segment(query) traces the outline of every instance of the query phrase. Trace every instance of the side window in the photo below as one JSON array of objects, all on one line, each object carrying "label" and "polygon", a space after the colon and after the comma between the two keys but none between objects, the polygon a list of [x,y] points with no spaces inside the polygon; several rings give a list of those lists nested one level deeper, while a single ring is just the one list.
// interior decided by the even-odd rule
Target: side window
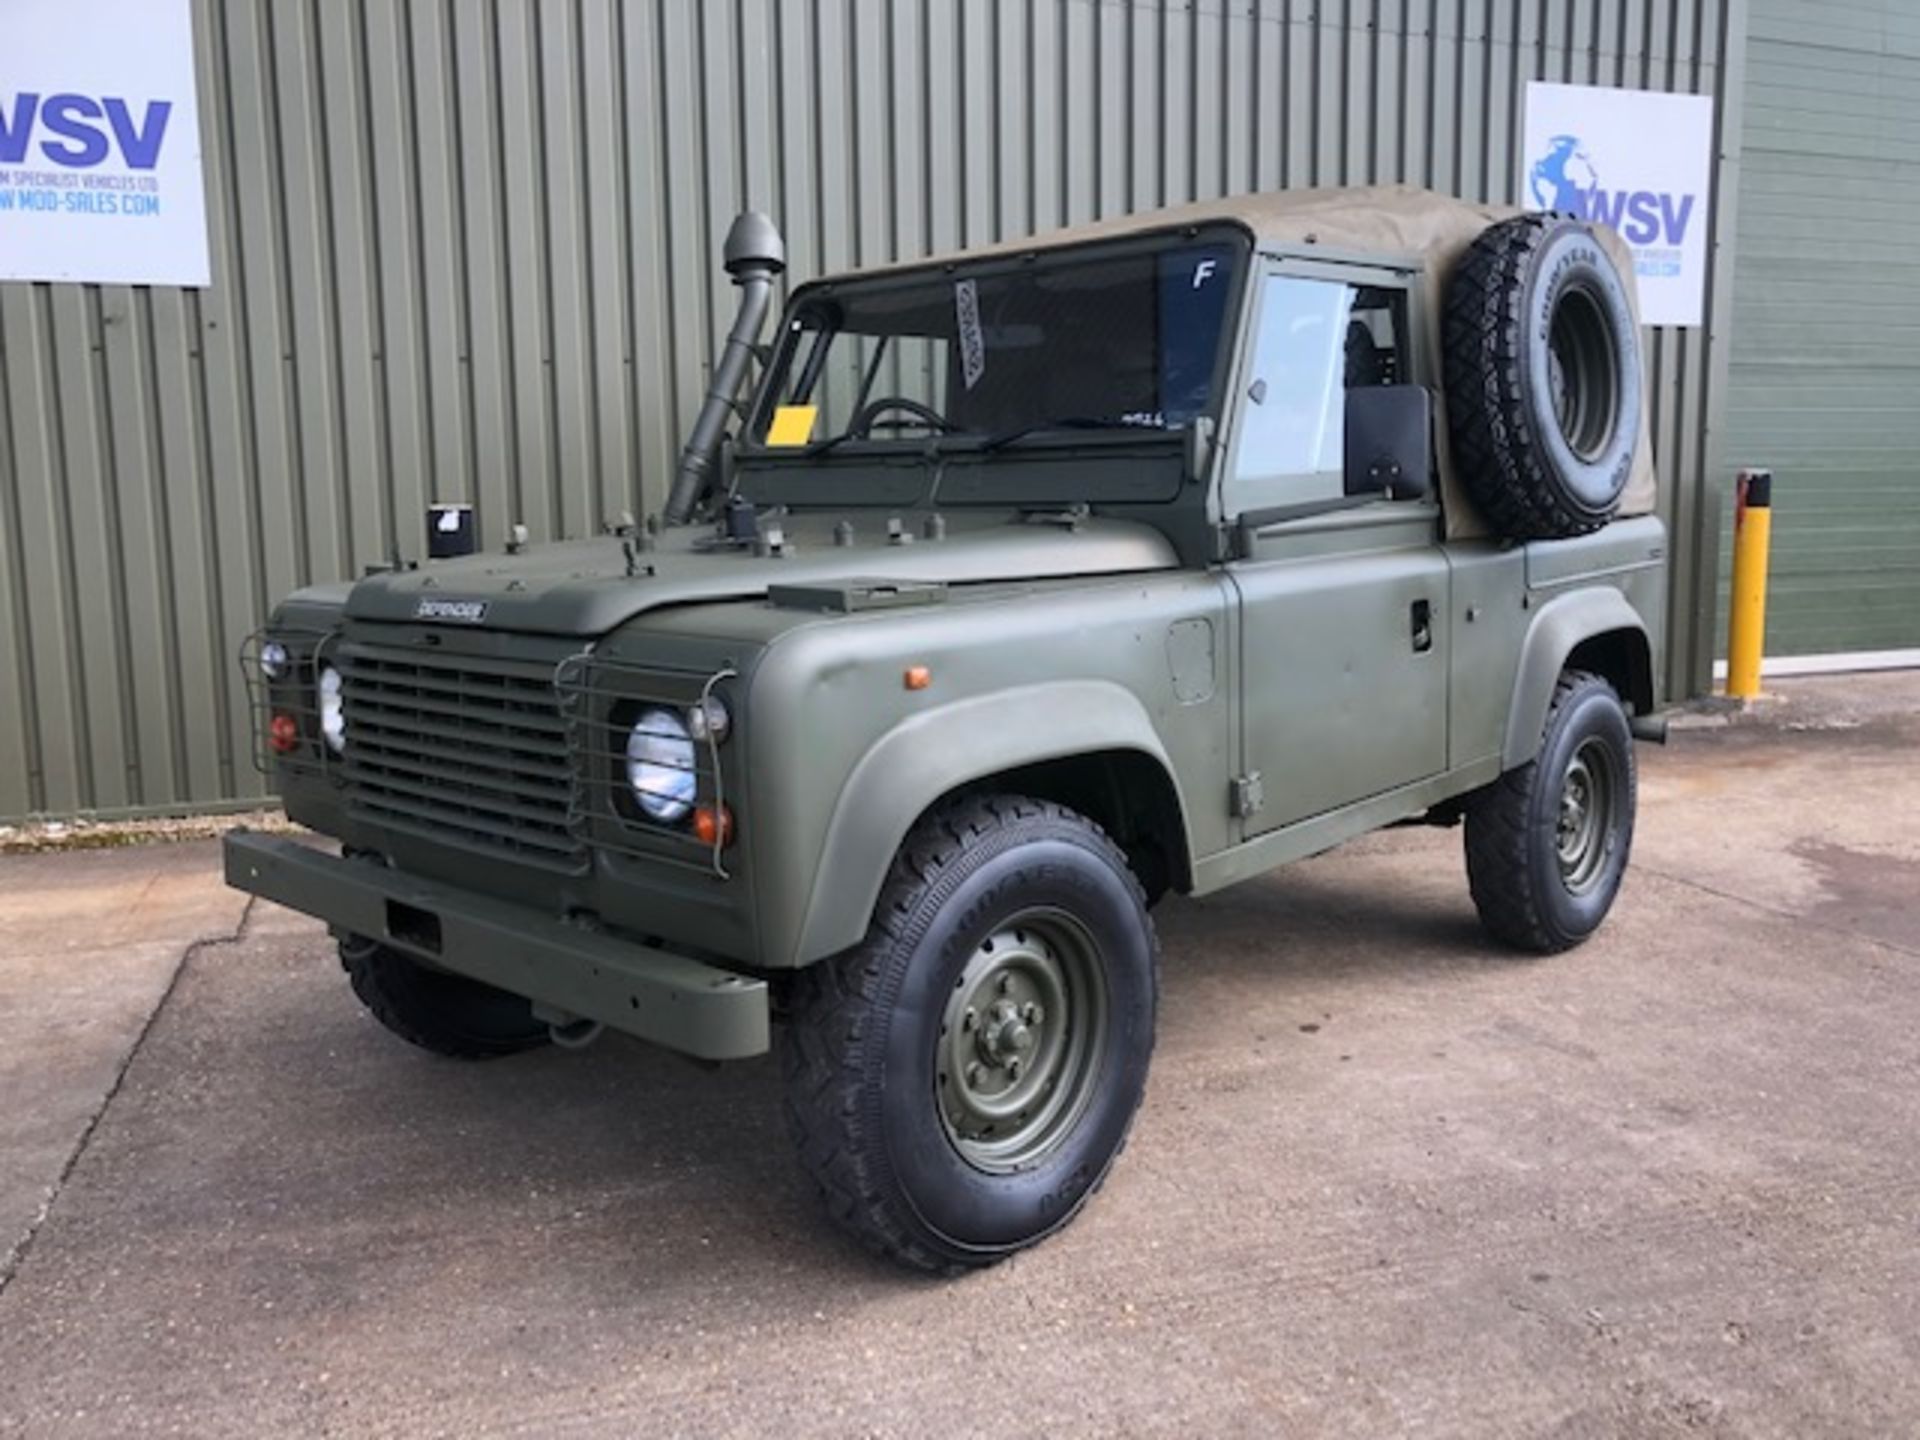
[{"label": "side window", "polygon": [[1253,352],[1226,501],[1228,513],[1339,496],[1342,490],[1344,399],[1347,389],[1398,383],[1405,353],[1405,291],[1394,288],[1363,286],[1327,279],[1274,275],[1263,279]]}]

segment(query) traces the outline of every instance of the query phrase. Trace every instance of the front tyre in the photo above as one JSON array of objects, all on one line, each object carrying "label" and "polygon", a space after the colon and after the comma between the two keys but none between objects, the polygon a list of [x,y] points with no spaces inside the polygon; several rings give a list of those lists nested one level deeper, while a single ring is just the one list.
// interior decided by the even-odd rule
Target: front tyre
[{"label": "front tyre", "polygon": [[1536,760],[1507,773],[1473,797],[1466,814],[1465,847],[1470,890],[1484,928],[1496,938],[1518,948],[1544,954],[1563,951],[1587,939],[1603,922],[1617,894],[1629,857],[1636,810],[1635,756],[1627,716],[1618,694],[1604,678],[1570,669],[1558,681]]},{"label": "front tyre", "polygon": [[1063,807],[1015,796],[987,796],[943,807],[922,820],[901,846],[864,943],[796,975],[781,1047],[789,1120],[799,1151],[834,1219],[871,1249],[916,1268],[948,1274],[993,1263],[1066,1225],[1098,1187],[1123,1146],[1144,1088],[1154,1035],[1158,947],[1141,888],[1119,850],[1093,822]]}]

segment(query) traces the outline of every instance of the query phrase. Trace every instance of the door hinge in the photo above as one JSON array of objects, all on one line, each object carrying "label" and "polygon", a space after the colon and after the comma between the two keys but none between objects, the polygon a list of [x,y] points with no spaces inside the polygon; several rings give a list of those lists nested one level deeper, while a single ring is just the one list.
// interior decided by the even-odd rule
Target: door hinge
[{"label": "door hinge", "polygon": [[1237,818],[1251,817],[1264,807],[1264,788],[1260,772],[1254,771],[1246,775],[1233,778],[1230,783],[1230,813]]}]

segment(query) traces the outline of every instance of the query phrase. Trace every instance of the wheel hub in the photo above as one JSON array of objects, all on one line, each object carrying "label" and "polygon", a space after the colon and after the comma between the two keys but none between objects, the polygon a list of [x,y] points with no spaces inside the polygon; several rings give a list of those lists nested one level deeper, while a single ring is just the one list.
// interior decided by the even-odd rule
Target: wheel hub
[{"label": "wheel hub", "polygon": [[1037,1029],[1045,1014],[1038,1002],[1029,1001],[1023,1006],[1003,997],[992,1006],[988,1023],[979,1029],[978,1048],[983,1060],[990,1065],[1003,1066],[1023,1060],[1040,1043]]},{"label": "wheel hub", "polygon": [[955,1148],[975,1167],[997,1174],[1029,1167],[1060,1142],[1084,1108],[1096,1078],[1107,1004],[1105,981],[1090,935],[1070,916],[1053,911],[1024,913],[983,939],[960,972],[945,1009],[936,1059],[935,1089],[941,1120]]},{"label": "wheel hub", "polygon": [[1607,448],[1616,427],[1619,404],[1615,376],[1617,363],[1612,332],[1600,294],[1585,285],[1575,285],[1559,297],[1549,320],[1549,381],[1553,410],[1563,437],[1576,457],[1587,464],[1597,461]]},{"label": "wheel hub", "polygon": [[1562,879],[1572,893],[1581,894],[1592,888],[1602,874],[1613,847],[1612,835],[1614,810],[1611,756],[1597,740],[1589,740],[1577,749],[1564,772],[1556,824],[1556,852]]}]

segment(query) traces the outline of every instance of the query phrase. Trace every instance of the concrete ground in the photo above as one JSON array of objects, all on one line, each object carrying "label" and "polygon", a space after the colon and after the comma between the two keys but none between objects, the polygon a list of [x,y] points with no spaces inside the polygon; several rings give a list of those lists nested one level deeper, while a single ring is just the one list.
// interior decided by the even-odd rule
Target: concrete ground
[{"label": "concrete ground", "polygon": [[1163,906],[1164,1012],[1152,1083],[1132,1144],[1105,1190],[1068,1233],[995,1271],[945,1284],[893,1273],[828,1233],[788,1156],[769,1062],[709,1073],[627,1042],[469,1067],[413,1053],[359,1012],[315,923],[221,892],[208,845],[0,860],[0,1363],[0,1432],[26,1435],[697,1434],[1793,1435],[1920,1434],[1920,674],[1787,683],[1762,722],[1685,729],[1667,750],[1643,749],[1641,832],[1620,906],[1594,943],[1553,961],[1512,960],[1481,941],[1464,889],[1457,833],[1396,830],[1209,900]]}]

